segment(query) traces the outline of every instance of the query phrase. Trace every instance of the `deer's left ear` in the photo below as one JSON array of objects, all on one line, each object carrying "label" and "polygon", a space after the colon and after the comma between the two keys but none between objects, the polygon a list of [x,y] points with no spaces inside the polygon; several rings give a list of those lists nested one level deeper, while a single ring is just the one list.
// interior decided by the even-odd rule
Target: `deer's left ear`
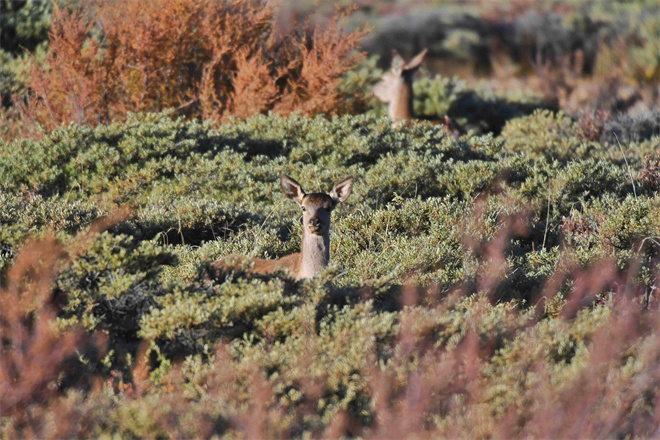
[{"label": "deer's left ear", "polygon": [[329,195],[333,200],[337,203],[345,201],[350,194],[352,189],[353,183],[353,176],[349,176],[344,179],[334,184],[334,186]]}]

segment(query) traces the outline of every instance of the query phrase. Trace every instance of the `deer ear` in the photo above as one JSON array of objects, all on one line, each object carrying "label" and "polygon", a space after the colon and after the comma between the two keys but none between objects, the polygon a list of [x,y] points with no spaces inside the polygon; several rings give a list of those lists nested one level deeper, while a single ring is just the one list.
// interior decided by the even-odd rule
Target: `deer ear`
[{"label": "deer ear", "polygon": [[413,71],[419,68],[420,67],[427,52],[427,49],[424,49],[412,59],[404,66],[403,70],[408,71]]},{"label": "deer ear", "polygon": [[336,183],[330,193],[330,197],[337,203],[345,201],[350,194],[352,189],[353,183],[353,176],[348,176],[348,177]]},{"label": "deer ear", "polygon": [[295,180],[283,173],[280,175],[280,180],[282,188],[287,197],[300,203],[305,194],[300,184]]},{"label": "deer ear", "polygon": [[396,50],[392,50],[391,71],[395,71],[400,73],[404,68],[405,64],[405,60],[399,54]]}]

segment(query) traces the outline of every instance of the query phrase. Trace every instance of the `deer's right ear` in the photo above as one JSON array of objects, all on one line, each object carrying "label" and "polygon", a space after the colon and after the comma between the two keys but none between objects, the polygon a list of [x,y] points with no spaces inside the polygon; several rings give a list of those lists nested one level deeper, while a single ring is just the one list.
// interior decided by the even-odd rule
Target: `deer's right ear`
[{"label": "deer's right ear", "polygon": [[301,203],[303,198],[305,194],[300,184],[295,180],[283,173],[280,175],[280,180],[282,188],[287,197],[300,203]]}]

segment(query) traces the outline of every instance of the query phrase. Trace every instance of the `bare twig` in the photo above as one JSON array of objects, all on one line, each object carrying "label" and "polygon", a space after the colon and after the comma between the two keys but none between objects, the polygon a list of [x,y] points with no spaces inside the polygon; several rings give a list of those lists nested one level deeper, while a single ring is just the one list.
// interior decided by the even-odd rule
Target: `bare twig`
[{"label": "bare twig", "polygon": [[631,182],[635,199],[637,199],[636,189],[631,171],[621,144],[615,131],[613,133],[617,141],[619,147],[622,153],[623,158],[626,165]]},{"label": "bare twig", "polygon": [[546,240],[547,236],[549,221],[550,201],[550,187],[548,184],[547,209],[545,227],[542,249],[545,249]]}]

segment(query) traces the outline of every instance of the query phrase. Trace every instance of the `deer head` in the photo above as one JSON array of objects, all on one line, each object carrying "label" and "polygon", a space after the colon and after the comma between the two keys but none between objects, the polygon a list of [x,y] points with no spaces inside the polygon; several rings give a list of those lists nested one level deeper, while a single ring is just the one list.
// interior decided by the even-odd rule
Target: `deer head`
[{"label": "deer head", "polygon": [[[292,272],[297,280],[311,278],[322,272],[329,262],[330,240],[329,236],[331,213],[338,203],[343,202],[351,193],[354,178],[350,176],[334,184],[330,194],[320,193],[306,194],[298,182],[285,174],[281,174],[280,180],[284,193],[291,199],[297,202],[303,213],[303,233],[301,247],[301,252],[288,255],[276,260],[268,260],[257,258],[251,259],[251,274],[268,274],[273,273],[280,269],[285,268]],[[215,267],[223,272],[231,271],[231,266],[222,260],[214,263]]]},{"label": "deer head", "polygon": [[303,213],[303,222],[304,234],[317,235],[323,236],[329,233],[331,213],[338,203],[343,202],[349,195],[352,189],[353,181],[353,177],[350,176],[336,183],[329,194],[321,193],[314,193],[306,194],[299,183],[285,174],[281,174],[280,180],[284,193],[291,199],[298,203]]}]

